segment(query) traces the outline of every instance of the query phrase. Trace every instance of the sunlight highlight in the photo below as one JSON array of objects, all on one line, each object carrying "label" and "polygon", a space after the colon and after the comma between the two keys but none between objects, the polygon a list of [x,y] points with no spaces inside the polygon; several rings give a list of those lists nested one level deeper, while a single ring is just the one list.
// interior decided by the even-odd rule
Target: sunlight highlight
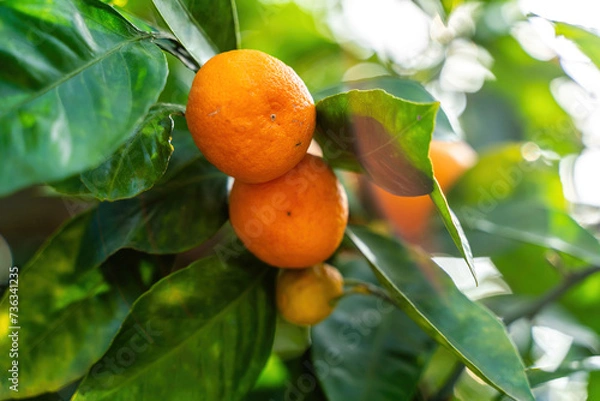
[{"label": "sunlight highlight", "polygon": [[520,0],[518,4],[524,15],[532,14],[537,15],[550,20],[558,21],[594,29],[600,30],[600,3],[596,0],[572,0],[568,1],[560,0]]},{"label": "sunlight highlight", "polygon": [[331,16],[329,21],[332,29],[340,41],[344,42],[353,41],[366,48],[374,50],[381,57],[407,68],[417,68],[420,61],[419,57],[424,55],[430,44],[429,29],[431,18],[411,1],[381,0],[366,2],[362,0],[345,0],[341,3],[342,11]]}]

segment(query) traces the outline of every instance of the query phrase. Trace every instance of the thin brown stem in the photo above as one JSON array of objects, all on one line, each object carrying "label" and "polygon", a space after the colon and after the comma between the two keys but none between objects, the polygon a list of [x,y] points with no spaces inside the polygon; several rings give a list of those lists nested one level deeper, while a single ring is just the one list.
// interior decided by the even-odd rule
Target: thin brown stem
[{"label": "thin brown stem", "polygon": [[510,314],[504,317],[504,322],[507,326],[519,319],[524,318],[532,318],[548,305],[560,298],[574,286],[580,283],[590,276],[600,271],[600,266],[591,266],[586,269],[565,275],[564,279],[558,285],[551,289],[538,299],[512,314]]},{"label": "thin brown stem", "polygon": [[[591,266],[586,269],[565,275],[563,280],[556,286],[548,291],[538,299],[512,314],[504,317],[503,321],[506,326],[522,318],[533,318],[542,310],[547,306],[560,298],[573,287],[582,282],[587,278],[596,273],[600,272],[600,266]],[[449,399],[456,384],[465,368],[464,364],[459,362],[454,369],[444,384],[436,394],[430,399],[433,401],[444,401]]]},{"label": "thin brown stem", "polygon": [[392,304],[395,304],[394,300],[391,297],[384,289],[370,283],[355,279],[348,278],[343,282],[347,288],[342,296],[353,295],[359,294],[360,295],[370,295],[378,297]]}]

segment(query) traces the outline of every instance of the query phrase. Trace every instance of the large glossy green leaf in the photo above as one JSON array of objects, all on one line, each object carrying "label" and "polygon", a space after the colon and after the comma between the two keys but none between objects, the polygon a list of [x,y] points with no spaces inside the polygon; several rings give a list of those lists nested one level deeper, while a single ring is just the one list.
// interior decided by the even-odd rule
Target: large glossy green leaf
[{"label": "large glossy green leaf", "polygon": [[36,0],[28,1],[11,0],[0,3],[0,35],[3,39],[0,45],[0,96],[2,100],[0,111],[0,157],[3,161],[0,171],[0,196],[32,184],[62,179],[97,165],[103,161],[128,139],[158,96],[164,85],[167,73],[166,60],[159,48],[153,44],[151,35],[137,30],[109,6],[95,0]]},{"label": "large glossy green leaf", "polygon": [[154,4],[174,34],[200,66],[217,53],[238,48],[238,32],[237,13],[234,0],[153,0]]},{"label": "large glossy green leaf", "polygon": [[[427,103],[435,102],[436,100],[419,82],[402,78],[389,76],[379,77],[347,82],[326,89],[315,94],[315,100],[317,101],[329,96],[331,96],[354,89],[361,90],[366,90],[381,89],[399,98],[414,102]],[[454,130],[444,110],[440,107],[436,115],[433,137],[440,140],[455,140],[459,137]]]},{"label": "large glossy green leaf", "polygon": [[171,143],[171,135],[173,128],[172,114],[183,112],[182,106],[159,104],[153,106],[130,140],[119,148],[112,156],[98,167],[52,185],[56,189],[60,192],[72,195],[90,195],[101,200],[116,200],[133,197],[151,188],[164,173],[173,150]]},{"label": "large glossy green leaf", "polygon": [[317,127],[316,138],[323,150],[324,157],[335,167],[363,170],[379,186],[394,194],[404,196],[416,196],[428,194],[433,190],[433,171],[428,155],[430,140],[439,103],[415,103],[398,98],[380,89],[373,90],[353,90],[324,98],[317,103]]},{"label": "large glossy green leaf", "polygon": [[[420,328],[401,311],[394,306],[378,298],[361,295],[354,295],[342,298],[332,315],[323,322],[313,328],[313,337],[312,356],[317,375],[327,395],[330,400],[358,401],[375,400],[410,400],[417,389],[420,376],[423,371],[435,344]],[[374,283],[378,282],[363,259],[338,265],[344,276]]]},{"label": "large glossy green leaf", "polygon": [[92,216],[84,236],[87,241],[84,260],[86,265],[92,267],[120,248],[127,247],[155,254],[178,253],[192,248],[213,235],[226,222],[226,177],[204,159],[200,158],[185,166],[168,181],[135,198],[111,203],[102,203],[91,212]]},{"label": "large glossy green leaf", "polygon": [[[23,363],[22,378],[28,382],[27,390],[18,395],[25,396],[56,389],[82,375],[103,352],[107,343],[90,339],[97,335],[111,336],[119,326],[127,311],[129,304],[123,306],[118,292],[113,292],[100,280],[103,276],[98,268],[106,259],[122,248],[132,248],[158,254],[177,253],[191,248],[213,236],[226,220],[226,177],[203,159],[197,159],[173,175],[170,180],[133,199],[110,203],[104,203],[70,221],[52,237],[23,269],[20,281],[23,309],[28,311],[20,318],[20,326],[27,337],[22,340],[33,350],[30,363]],[[103,309],[102,305],[110,306],[113,302],[121,308],[117,316],[110,309]],[[53,374],[38,375],[37,366],[47,366]],[[0,307],[7,309],[9,299],[5,296],[0,303]],[[8,346],[8,337],[0,337],[0,346]],[[8,325],[5,319],[0,328],[6,332]],[[35,344],[45,345],[35,349]]]},{"label": "large glossy green leaf", "polygon": [[566,213],[562,211],[553,210],[538,202],[509,202],[500,204],[488,214],[470,217],[469,225],[473,228],[500,237],[511,239],[536,245],[576,257],[592,265],[600,265],[600,243],[593,235],[582,227]]},{"label": "large glossy green leaf", "polygon": [[197,262],[161,280],[137,301],[105,355],[83,380],[74,398],[75,401],[110,400],[180,399],[201,400],[239,400],[252,388],[269,356],[275,330],[274,283],[275,270],[253,259],[230,261],[224,266],[215,256]]},{"label": "large glossy green leaf", "polygon": [[204,159],[200,159],[184,168],[171,180],[135,198],[119,202],[100,204],[94,214],[93,228],[94,238],[101,234],[103,239],[98,252],[103,253],[103,248],[114,246],[125,246],[150,253],[162,254],[177,253],[190,249],[210,237],[225,223],[227,216],[226,193],[226,176],[217,170]]},{"label": "large glossy green leaf", "polygon": [[555,23],[555,30],[557,35],[561,35],[575,42],[580,49],[585,53],[598,68],[600,68],[600,38],[599,36],[584,29],[583,28],[563,23]]},{"label": "large glossy green leaf", "polygon": [[484,307],[470,300],[458,290],[448,275],[426,255],[416,250],[410,253],[397,241],[375,234],[364,228],[354,227],[348,230],[349,237],[370,263],[375,274],[383,286],[388,290],[398,306],[406,312],[418,325],[432,336],[435,340],[449,349],[476,374],[498,390],[517,400],[533,400],[522,362],[502,323]]},{"label": "large glossy green leaf", "polygon": [[471,248],[469,242],[458,218],[450,208],[445,196],[442,191],[439,184],[436,179],[434,189],[430,196],[437,209],[442,220],[456,247],[465,260],[476,284],[478,284],[478,279],[475,270],[475,265]]},{"label": "large glossy green leaf", "polygon": [[[10,392],[7,386],[0,387],[0,399],[21,398],[57,390],[85,374],[93,362],[99,358],[106,349],[134,301],[146,289],[141,279],[140,268],[151,268],[161,262],[158,258],[150,257],[130,250],[119,252],[102,264],[101,268],[82,273],[76,259],[84,253],[82,237],[91,215],[81,216],[70,223],[23,269],[19,279],[19,341],[21,345],[19,353],[19,377],[21,385],[18,393]],[[0,346],[10,349],[10,339],[5,334],[9,329],[7,318],[0,321]],[[8,353],[1,353],[0,360],[5,367],[11,363]],[[1,303],[3,308],[9,310],[6,296]]]},{"label": "large glossy green leaf", "polygon": [[474,277],[473,258],[468,241],[457,218],[452,213],[439,186],[433,176],[432,164],[428,156],[431,138],[439,103],[413,103],[396,97],[382,90],[353,90],[324,98],[317,103],[317,140],[322,147],[325,158],[334,166],[365,171],[368,177],[379,186],[391,193],[402,196],[416,196],[430,194],[454,242],[465,259]]}]

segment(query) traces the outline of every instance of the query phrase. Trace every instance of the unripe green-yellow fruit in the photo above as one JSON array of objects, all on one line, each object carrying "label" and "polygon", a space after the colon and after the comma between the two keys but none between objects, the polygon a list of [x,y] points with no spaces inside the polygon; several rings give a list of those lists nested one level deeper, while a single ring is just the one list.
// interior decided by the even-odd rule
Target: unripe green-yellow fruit
[{"label": "unripe green-yellow fruit", "polygon": [[333,301],[343,294],[343,278],[339,271],[334,267],[324,263],[321,263],[305,269],[286,269],[281,272],[277,281],[276,298],[278,310],[285,319],[292,323],[299,325],[314,325],[328,317],[334,311]]}]

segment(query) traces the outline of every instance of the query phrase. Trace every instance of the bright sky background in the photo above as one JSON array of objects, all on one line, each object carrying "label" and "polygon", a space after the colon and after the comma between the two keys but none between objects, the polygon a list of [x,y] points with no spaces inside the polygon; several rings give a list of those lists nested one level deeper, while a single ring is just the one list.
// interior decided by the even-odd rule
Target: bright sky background
[{"label": "bright sky background", "polygon": [[[460,133],[458,118],[466,105],[466,93],[478,92],[487,79],[494,79],[490,69],[494,62],[486,51],[468,40],[468,32],[474,28],[473,18],[478,9],[475,3],[466,3],[451,15],[447,24],[442,23],[440,18],[432,18],[409,0],[341,0],[341,12],[332,12],[329,23],[336,37],[341,43],[350,42],[374,51],[384,60],[393,61],[397,72],[404,73],[434,65],[446,57],[439,78],[426,86],[440,102]],[[558,57],[567,76],[548,83],[558,103],[572,116],[575,123],[583,134],[583,140],[588,148],[574,165],[572,181],[567,185],[575,190],[568,197],[586,204],[600,206],[600,186],[594,185],[600,166],[600,71],[573,43],[561,37],[557,38],[550,20],[583,26],[600,34],[600,0],[516,0],[502,5],[508,23],[514,26],[511,32],[531,56],[543,60],[550,60]],[[360,73],[368,75],[370,70],[366,67],[350,78],[361,78]],[[296,0],[306,6],[312,0]],[[456,38],[466,33],[466,39]],[[522,21],[522,14],[530,17]]]},{"label": "bright sky background", "polygon": [[523,12],[536,14],[545,18],[595,29],[600,31],[600,1],[596,0],[519,0],[519,6]]}]

